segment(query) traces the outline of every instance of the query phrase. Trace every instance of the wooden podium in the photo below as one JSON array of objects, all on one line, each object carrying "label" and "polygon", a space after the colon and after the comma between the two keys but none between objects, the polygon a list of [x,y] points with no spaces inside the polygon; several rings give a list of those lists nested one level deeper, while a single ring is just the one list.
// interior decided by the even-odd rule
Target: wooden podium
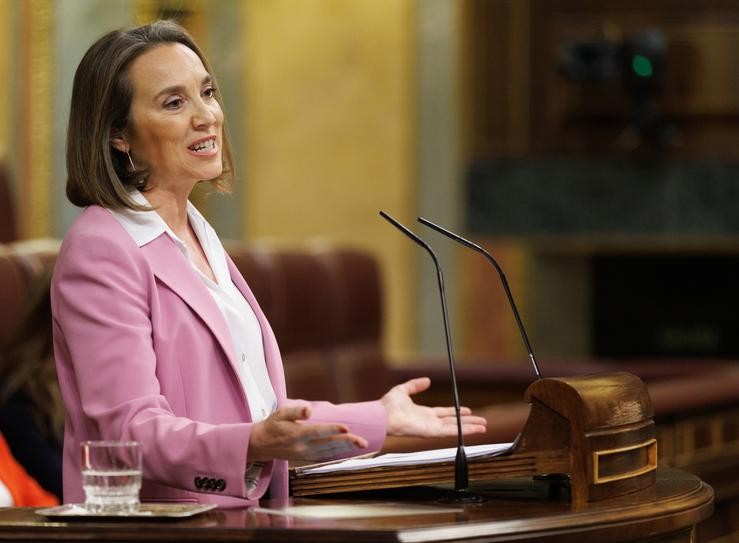
[{"label": "wooden podium", "polygon": [[[148,521],[43,518],[29,508],[0,509],[0,541],[78,541],[113,540],[121,542],[206,541],[298,542],[302,543],[441,542],[607,542],[694,543],[697,524],[712,514],[713,490],[693,474],[657,466],[656,445],[651,403],[641,380],[625,372],[571,378],[543,379],[532,384],[525,394],[532,408],[524,429],[508,455],[470,462],[472,490],[488,499],[483,504],[441,505],[435,502],[436,490],[423,485],[453,481],[452,463],[316,477],[296,473],[292,484],[298,493],[323,494],[340,491],[353,493],[327,497],[296,497],[286,502],[266,500],[259,505],[271,511],[249,508],[211,511],[192,519],[177,521]],[[299,508],[315,511],[327,506],[337,506],[351,513],[347,516],[300,516]],[[561,484],[562,477],[533,477],[566,473],[569,484]],[[361,516],[369,509],[385,513]]]},{"label": "wooden podium", "polygon": [[[570,485],[572,503],[584,503],[617,497],[654,486],[657,463],[657,447],[651,402],[645,386],[638,377],[625,372],[596,375],[542,379],[535,382],[526,390],[525,398],[531,405],[530,415],[522,432],[509,452],[499,456],[469,461],[470,481],[497,480],[507,478],[559,474],[566,475]],[[453,462],[402,467],[378,468],[357,471],[310,474],[299,468],[290,473],[293,495],[304,496],[411,486],[452,483],[454,476]]]},{"label": "wooden podium", "polygon": [[528,388],[525,398],[531,405],[531,412],[512,455],[529,455],[536,458],[540,455],[559,465],[537,465],[537,473],[565,473],[570,476],[573,502],[578,503],[601,500],[634,492],[654,485],[657,465],[657,443],[651,401],[645,386],[639,378],[629,373],[619,373],[538,380]]},{"label": "wooden podium", "polygon": [[[289,515],[289,511],[275,515],[249,509],[218,509],[188,520],[174,521],[153,520],[131,521],[58,520],[39,516],[30,508],[0,508],[0,541],[50,542],[54,541],[77,542],[104,541],[131,542],[220,542],[249,541],[255,543],[402,543],[468,542],[605,543],[645,542],[652,543],[695,543],[695,526],[712,513],[712,490],[696,477],[685,472],[661,468],[657,470],[655,487],[612,499],[574,505],[565,494],[551,496],[549,484],[543,481],[507,479],[479,490],[489,499],[483,504],[461,506],[434,514],[414,514],[357,518],[307,518]],[[292,506],[318,507],[329,505],[365,507],[369,503],[401,509],[417,506],[438,507],[422,486],[410,490],[380,491],[372,498],[364,496],[353,498],[294,498],[287,504],[267,500],[261,506],[277,509]]]}]

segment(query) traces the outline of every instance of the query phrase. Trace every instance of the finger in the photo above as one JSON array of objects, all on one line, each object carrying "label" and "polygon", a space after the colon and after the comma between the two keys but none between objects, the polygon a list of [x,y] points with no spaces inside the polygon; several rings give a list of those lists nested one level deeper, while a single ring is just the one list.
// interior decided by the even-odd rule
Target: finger
[{"label": "finger", "polygon": [[[426,437],[436,437],[457,436],[458,434],[456,425],[450,424],[447,424],[438,426],[433,429],[429,429],[424,435]],[[465,435],[464,427],[461,435]]]},{"label": "finger", "polygon": [[442,426],[452,426],[456,428],[457,424],[455,419],[447,418],[449,419],[441,419],[440,422]]},{"label": "finger", "polygon": [[417,394],[426,390],[430,387],[431,382],[428,377],[422,377],[409,380],[399,386],[409,395]]},{"label": "finger", "polygon": [[300,432],[298,437],[301,441],[308,442],[332,436],[336,436],[349,433],[348,427],[342,424],[307,424],[305,425],[301,425]]},{"label": "finger", "polygon": [[350,435],[342,435],[329,438],[311,441],[306,448],[304,452],[307,459],[313,460],[317,460],[345,454],[358,451],[367,447],[368,445],[367,441],[358,436]]},{"label": "finger", "polygon": [[292,421],[307,420],[310,416],[311,411],[309,406],[283,406],[274,412],[271,416],[276,420]]},{"label": "finger", "polygon": [[[456,416],[456,411],[454,407],[435,407],[433,408],[437,416]],[[466,416],[471,415],[472,411],[467,407],[462,406],[460,409],[460,416]]]},{"label": "finger", "polygon": [[352,440],[340,439],[333,438],[333,439],[316,440],[309,443],[303,450],[302,455],[304,459],[313,461],[326,459],[338,456],[350,456],[356,451],[360,451],[359,443]]},{"label": "finger", "polygon": [[[464,424],[481,426],[485,427],[487,424],[487,420],[481,417],[473,416],[469,416],[461,417],[461,423]],[[438,419],[444,424],[456,424],[457,420],[456,416],[445,416]]]},{"label": "finger", "polygon": [[[436,432],[432,435],[441,436],[457,436],[457,428],[456,424],[445,424],[437,428]],[[468,435],[486,432],[486,427],[481,425],[469,424],[462,424],[462,435]]]},{"label": "finger", "polygon": [[483,426],[487,426],[487,420],[482,417],[469,415],[469,416],[462,417],[462,424],[467,424]]},{"label": "finger", "polygon": [[456,410],[452,407],[436,407],[432,409],[437,417],[456,417]]},{"label": "finger", "polygon": [[360,436],[353,434],[345,434],[314,440],[308,446],[320,448],[320,447],[329,448],[341,447],[346,448],[357,448],[362,449],[368,447],[368,441]]},{"label": "finger", "polygon": [[462,424],[462,431],[464,435],[480,433],[486,433],[486,426],[477,424]]},{"label": "finger", "polygon": [[[462,419],[463,422],[467,420],[476,424],[487,424],[487,421],[482,417],[473,414],[468,407],[462,407],[459,411],[459,415]],[[453,407],[434,407],[434,414],[438,417],[456,417],[457,414]]]}]

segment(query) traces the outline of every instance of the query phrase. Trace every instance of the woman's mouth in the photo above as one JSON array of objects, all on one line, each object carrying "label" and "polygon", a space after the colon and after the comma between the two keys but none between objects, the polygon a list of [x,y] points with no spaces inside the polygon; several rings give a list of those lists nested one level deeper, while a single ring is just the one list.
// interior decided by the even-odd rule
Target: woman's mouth
[{"label": "woman's mouth", "polygon": [[211,138],[204,140],[200,141],[193,144],[188,147],[189,150],[197,154],[201,154],[206,155],[211,154],[216,151],[216,143],[215,138]]}]

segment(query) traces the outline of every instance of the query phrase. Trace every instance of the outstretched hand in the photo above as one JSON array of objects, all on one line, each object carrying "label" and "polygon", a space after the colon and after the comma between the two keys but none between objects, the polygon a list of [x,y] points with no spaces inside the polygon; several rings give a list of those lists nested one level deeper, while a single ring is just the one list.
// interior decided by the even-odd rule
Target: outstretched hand
[{"label": "outstretched hand", "polygon": [[[456,415],[454,407],[428,407],[416,404],[412,401],[411,396],[430,388],[430,378],[423,377],[410,380],[394,387],[383,396],[380,401],[384,406],[388,416],[387,434],[396,436],[427,437],[453,436],[457,435]],[[464,435],[484,432],[486,428],[486,420],[482,417],[471,415],[470,408],[462,407],[460,411],[462,426],[462,431]]]},{"label": "outstretched hand", "polygon": [[259,461],[267,461],[275,459],[316,461],[341,455],[355,454],[369,445],[364,438],[351,434],[347,426],[342,424],[312,423],[304,423],[310,416],[310,408],[306,406],[286,406],[278,409],[267,418],[253,426],[249,443],[247,457],[250,462]]}]

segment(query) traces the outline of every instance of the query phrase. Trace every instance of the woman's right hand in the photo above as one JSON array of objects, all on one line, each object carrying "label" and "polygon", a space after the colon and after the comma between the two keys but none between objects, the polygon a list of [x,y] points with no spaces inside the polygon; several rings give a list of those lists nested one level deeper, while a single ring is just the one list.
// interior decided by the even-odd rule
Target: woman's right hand
[{"label": "woman's right hand", "polygon": [[247,455],[247,462],[269,461],[274,459],[316,461],[346,455],[352,452],[358,453],[369,445],[364,438],[351,434],[347,426],[342,424],[305,422],[310,416],[310,406],[285,406],[278,409],[265,419],[253,425]]}]

